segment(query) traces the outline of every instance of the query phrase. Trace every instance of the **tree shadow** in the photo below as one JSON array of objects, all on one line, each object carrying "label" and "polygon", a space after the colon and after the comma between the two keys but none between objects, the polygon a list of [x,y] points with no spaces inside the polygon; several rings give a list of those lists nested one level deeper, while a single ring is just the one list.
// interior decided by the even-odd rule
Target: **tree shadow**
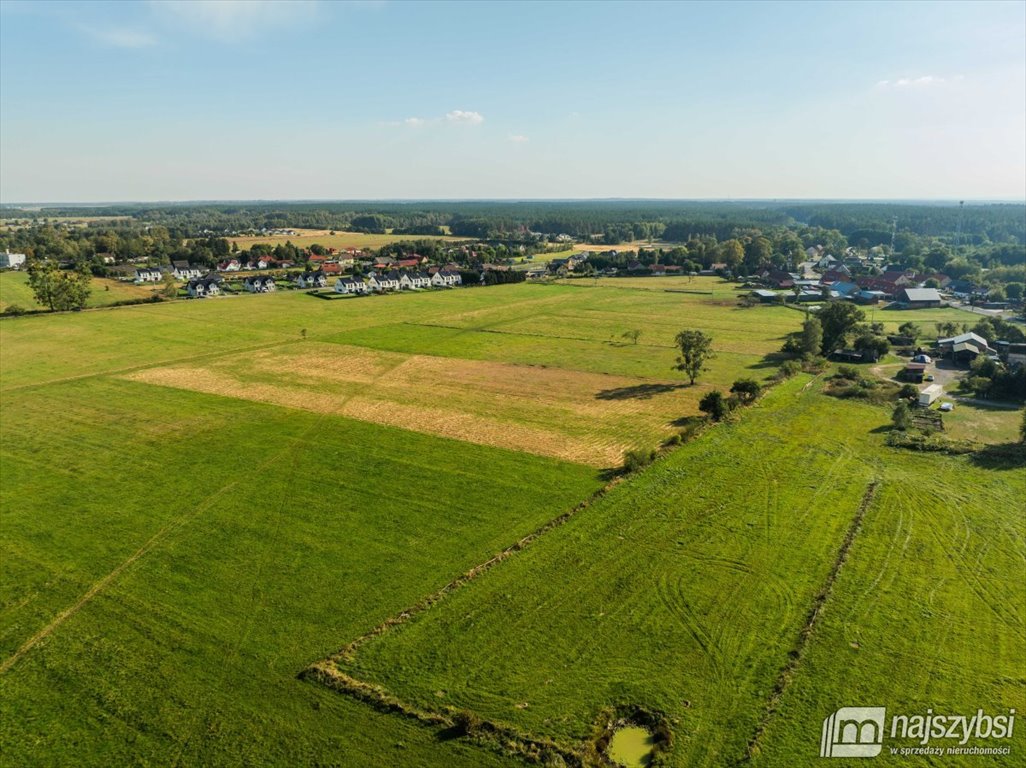
[{"label": "tree shadow", "polygon": [[1006,470],[1026,467],[1026,444],[1020,443],[1006,443],[986,446],[970,454],[970,461],[977,466],[988,469]]},{"label": "tree shadow", "polygon": [[658,384],[643,384],[599,391],[595,394],[595,399],[606,400],[649,399],[657,395],[664,394],[689,387],[687,384],[673,384],[662,383]]}]

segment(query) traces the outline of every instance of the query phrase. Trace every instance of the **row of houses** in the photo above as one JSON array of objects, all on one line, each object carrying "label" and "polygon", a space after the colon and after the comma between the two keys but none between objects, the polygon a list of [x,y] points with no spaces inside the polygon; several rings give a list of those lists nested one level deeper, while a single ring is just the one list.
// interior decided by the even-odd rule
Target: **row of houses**
[{"label": "row of houses", "polygon": [[189,280],[203,276],[204,270],[183,260],[177,260],[172,262],[170,266],[152,267],[135,267],[134,272],[134,283],[156,283],[161,282],[166,274],[170,274],[177,280]]},{"label": "row of houses", "polygon": [[[808,272],[801,276],[771,267],[764,268],[755,274],[760,283],[770,288],[791,290],[793,295],[784,297],[796,302],[815,302],[825,300],[848,300],[865,304],[872,304],[882,301],[895,301],[898,306],[910,308],[942,307],[943,298],[937,288],[924,286],[933,279],[940,286],[951,284],[950,278],[941,274],[920,275],[912,271],[889,271],[877,276],[853,276],[848,268],[841,263],[821,275],[809,276]],[[781,296],[772,290],[754,290],[752,296],[761,301],[779,301]]]},{"label": "row of houses", "polygon": [[[395,270],[382,273],[373,272],[365,279],[349,275],[339,277],[334,284],[334,291],[343,294],[362,294],[417,289],[454,287],[462,284],[461,275],[456,271],[441,270],[431,275],[421,272],[400,272]],[[189,280],[186,287],[188,295],[193,298],[200,298],[219,295],[223,292],[224,277],[216,273],[210,273],[201,277],[195,277]],[[263,293],[274,292],[277,288],[277,282],[272,275],[249,275],[243,282],[243,288],[250,293]],[[328,286],[328,276],[322,269],[299,274],[294,280],[300,289],[315,288],[324,288]]]}]

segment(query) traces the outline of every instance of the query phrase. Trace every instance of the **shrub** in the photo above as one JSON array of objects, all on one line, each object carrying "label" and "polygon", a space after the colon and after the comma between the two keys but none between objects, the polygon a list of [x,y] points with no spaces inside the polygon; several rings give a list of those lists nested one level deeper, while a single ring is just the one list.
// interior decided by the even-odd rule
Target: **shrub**
[{"label": "shrub", "polygon": [[912,384],[905,384],[900,389],[898,393],[898,397],[904,399],[914,399],[918,397],[918,388]]},{"label": "shrub", "polygon": [[713,390],[705,395],[699,402],[699,406],[700,410],[706,413],[715,421],[720,421],[729,413],[730,407],[729,403],[718,390]]},{"label": "shrub", "polygon": [[6,309],[5,314],[12,316],[18,316],[22,315],[26,313],[25,309],[19,305],[15,304],[10,304]]},{"label": "shrub", "polygon": [[856,381],[861,378],[861,374],[854,366],[848,365],[840,365],[837,369],[836,377],[846,379],[852,381]]},{"label": "shrub", "polygon": [[908,430],[912,425],[912,417],[908,403],[902,400],[898,402],[892,414],[892,422],[895,429],[902,431]]},{"label": "shrub", "polygon": [[752,402],[757,398],[761,391],[761,385],[753,379],[749,378],[736,380],[731,387],[730,392],[735,394],[739,402],[743,404],[747,404]]},{"label": "shrub", "polygon": [[629,472],[637,471],[651,463],[656,458],[656,451],[649,449],[635,449],[627,452],[624,457],[624,469]]},{"label": "shrub", "polygon": [[777,372],[776,377],[779,379],[784,379],[789,378],[801,372],[802,368],[801,364],[793,360],[788,360],[781,364]]}]

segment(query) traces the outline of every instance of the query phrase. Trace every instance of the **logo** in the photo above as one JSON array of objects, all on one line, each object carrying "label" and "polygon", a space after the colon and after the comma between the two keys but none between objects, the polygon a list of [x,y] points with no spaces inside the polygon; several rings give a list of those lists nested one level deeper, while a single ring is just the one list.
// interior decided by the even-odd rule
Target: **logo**
[{"label": "logo", "polygon": [[820,757],[872,757],[878,755],[882,750],[886,712],[884,707],[843,707],[823,721]]}]

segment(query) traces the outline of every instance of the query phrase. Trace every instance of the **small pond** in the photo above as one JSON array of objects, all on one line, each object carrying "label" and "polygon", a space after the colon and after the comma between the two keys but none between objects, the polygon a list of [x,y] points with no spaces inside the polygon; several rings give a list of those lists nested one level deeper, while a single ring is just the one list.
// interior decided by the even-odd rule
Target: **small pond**
[{"label": "small pond", "polygon": [[627,768],[646,768],[651,760],[654,744],[654,736],[645,728],[638,726],[625,726],[616,730],[610,741],[608,749],[608,755],[614,762]]}]

